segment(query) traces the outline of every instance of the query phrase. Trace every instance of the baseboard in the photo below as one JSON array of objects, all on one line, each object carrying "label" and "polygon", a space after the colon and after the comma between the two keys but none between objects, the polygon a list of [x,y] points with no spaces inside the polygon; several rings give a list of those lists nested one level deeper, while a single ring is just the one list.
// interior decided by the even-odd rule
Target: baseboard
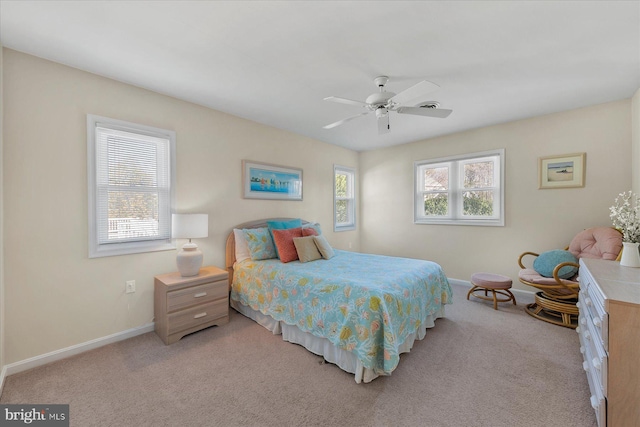
[{"label": "baseboard", "polygon": [[154,331],[155,325],[153,322],[148,324],[96,339],[31,358],[10,364],[3,367],[0,379],[0,396],[5,377],[14,374],[51,363],[72,356],[110,344],[150,332]]},{"label": "baseboard", "polygon": [[0,371],[0,396],[2,396],[2,393],[6,376],[7,376],[7,367],[5,366],[4,365]]},{"label": "baseboard", "polygon": [[[535,292],[530,291],[526,290],[517,289],[512,287],[510,290],[513,294],[523,296],[521,297],[533,299],[535,298]],[[470,288],[473,286],[470,281],[457,279],[448,278],[448,280],[451,284],[464,286]]]}]

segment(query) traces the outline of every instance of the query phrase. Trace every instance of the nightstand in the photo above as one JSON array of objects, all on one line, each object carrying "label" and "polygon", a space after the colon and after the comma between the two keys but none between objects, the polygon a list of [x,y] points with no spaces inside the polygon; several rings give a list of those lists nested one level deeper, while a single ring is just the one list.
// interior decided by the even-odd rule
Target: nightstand
[{"label": "nightstand", "polygon": [[229,322],[229,295],[228,272],[217,267],[209,266],[201,268],[197,276],[187,277],[182,277],[179,272],[169,273],[155,276],[154,285],[155,289],[154,298],[155,330],[164,343],[168,345],[174,343],[186,335],[214,325],[222,325]]}]

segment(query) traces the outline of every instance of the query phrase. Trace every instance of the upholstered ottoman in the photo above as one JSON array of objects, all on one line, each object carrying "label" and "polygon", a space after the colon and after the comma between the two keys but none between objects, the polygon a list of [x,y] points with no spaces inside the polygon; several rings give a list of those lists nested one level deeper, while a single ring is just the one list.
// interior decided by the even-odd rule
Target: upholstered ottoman
[{"label": "upholstered ottoman", "polygon": [[[490,273],[474,273],[471,277],[471,284],[473,285],[467,295],[467,300],[469,300],[470,295],[471,295],[484,300],[493,301],[494,310],[497,310],[497,303],[512,301],[514,305],[517,305],[515,297],[509,290],[512,286],[512,280],[508,277]],[[484,295],[478,295],[477,291],[484,292]],[[492,293],[492,297],[487,296],[490,290]],[[497,294],[504,296],[505,298],[498,298]]]}]

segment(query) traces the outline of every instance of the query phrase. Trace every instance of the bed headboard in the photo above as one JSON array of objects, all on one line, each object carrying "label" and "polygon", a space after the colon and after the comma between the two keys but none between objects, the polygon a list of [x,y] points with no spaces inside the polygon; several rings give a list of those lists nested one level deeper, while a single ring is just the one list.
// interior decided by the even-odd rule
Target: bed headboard
[{"label": "bed headboard", "polygon": [[[288,221],[296,218],[267,218],[244,223],[234,226],[230,232],[228,235],[226,242],[225,259],[225,266],[229,274],[229,285],[231,286],[233,279],[234,269],[233,271],[233,266],[236,260],[235,257],[235,237],[233,231],[233,229],[241,229],[254,228],[267,227],[267,221]],[[302,224],[304,225],[310,222],[302,219]]]}]

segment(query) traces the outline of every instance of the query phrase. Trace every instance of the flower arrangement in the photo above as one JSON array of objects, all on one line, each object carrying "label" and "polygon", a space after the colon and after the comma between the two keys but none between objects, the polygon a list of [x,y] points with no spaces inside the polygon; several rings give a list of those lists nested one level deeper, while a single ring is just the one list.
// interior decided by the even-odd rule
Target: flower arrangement
[{"label": "flower arrangement", "polygon": [[631,191],[621,193],[616,197],[614,205],[610,207],[610,217],[615,228],[622,232],[624,242],[636,243],[640,241],[640,207],[637,196]]}]

